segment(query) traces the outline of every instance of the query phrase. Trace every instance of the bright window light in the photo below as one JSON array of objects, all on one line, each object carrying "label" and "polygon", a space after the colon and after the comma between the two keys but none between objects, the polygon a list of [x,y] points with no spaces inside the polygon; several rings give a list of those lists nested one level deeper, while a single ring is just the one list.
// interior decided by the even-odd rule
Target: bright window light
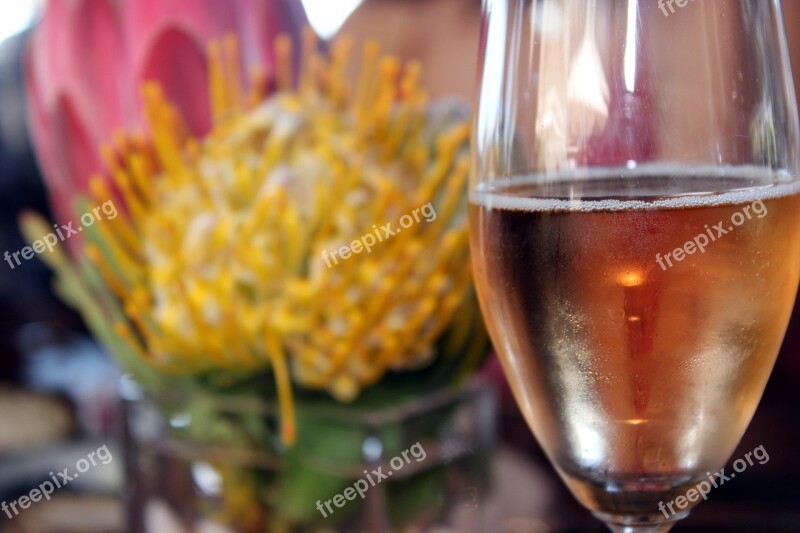
[{"label": "bright window light", "polygon": [[33,23],[41,4],[41,0],[13,0],[0,3],[0,42],[26,29]]},{"label": "bright window light", "polygon": [[310,25],[322,39],[329,39],[337,33],[346,20],[349,15],[361,4],[362,0],[302,0],[303,6],[307,15]]}]

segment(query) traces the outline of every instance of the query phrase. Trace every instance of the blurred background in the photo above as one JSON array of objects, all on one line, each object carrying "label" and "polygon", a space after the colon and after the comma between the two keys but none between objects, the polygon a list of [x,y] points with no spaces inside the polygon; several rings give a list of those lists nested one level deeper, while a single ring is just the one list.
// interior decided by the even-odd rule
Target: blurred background
[{"label": "blurred background", "polygon": [[[0,270],[0,500],[12,501],[44,477],[105,444],[117,458],[122,456],[119,439],[118,368],[89,337],[79,317],[52,294],[50,272],[40,261],[30,260],[12,268],[3,260]],[[796,444],[800,439],[800,312],[796,306],[782,351],[759,409],[734,458],[762,444],[771,459],[717,491],[674,531],[800,531],[800,452]],[[435,98],[454,98],[470,103],[474,86],[481,13],[479,0],[302,0],[302,7],[312,28],[325,41],[344,31],[360,41],[379,35],[386,50],[402,58],[419,58],[424,66],[424,83]],[[0,2],[0,252],[20,250],[25,244],[16,222],[21,211],[30,209],[49,214],[49,203],[28,137],[23,65],[26,44],[43,8],[43,0],[9,0]],[[508,531],[602,531],[593,518],[575,503],[540,452],[506,388],[499,367],[491,360],[483,371],[501,393],[501,439],[496,460],[501,462],[491,490],[504,495]],[[119,459],[74,484],[45,505],[39,505],[10,522],[0,513],[0,531],[125,531],[122,495],[125,465]],[[800,86],[800,0],[783,0],[796,86]]]}]

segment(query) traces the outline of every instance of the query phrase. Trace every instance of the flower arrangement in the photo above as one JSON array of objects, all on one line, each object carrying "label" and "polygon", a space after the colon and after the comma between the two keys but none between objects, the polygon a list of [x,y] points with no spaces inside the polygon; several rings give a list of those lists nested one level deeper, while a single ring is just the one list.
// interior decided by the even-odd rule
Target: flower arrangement
[{"label": "flower arrangement", "polygon": [[[402,400],[465,380],[486,354],[487,341],[471,286],[464,194],[468,168],[468,127],[458,109],[430,106],[419,82],[421,65],[381,56],[377,42],[365,45],[356,84],[346,76],[353,45],[345,38],[333,44],[329,57],[321,54],[312,31],[305,34],[298,75],[293,72],[292,40],[282,35],[275,42],[275,87],[270,93],[263,75],[243,76],[236,37],[213,42],[208,49],[208,85],[213,121],[208,133],[195,133],[180,110],[157,82],[146,82],[141,89],[146,133],[118,132],[101,150],[106,169],[89,177],[88,194],[77,198],[73,213],[112,198],[122,206],[120,216],[86,227],[73,254],[58,248],[41,255],[57,274],[56,288],[63,298],[81,312],[94,335],[145,388],[156,393],[180,389],[196,395],[249,393],[278,400],[281,441],[290,448],[305,438],[328,443],[344,438],[336,429],[298,425],[297,402],[355,403],[369,390],[368,405]],[[324,262],[324,252],[355,243],[358,237],[425,205],[435,217],[400,229],[368,250],[332,264]],[[21,224],[31,242],[50,231],[51,224],[39,215],[26,213]],[[226,479],[239,509],[257,495],[239,482],[231,484],[233,473]],[[287,481],[283,497],[306,502],[303,488],[291,491]],[[218,430],[217,419],[207,416],[208,433]],[[283,474],[300,478],[300,466]]]}]

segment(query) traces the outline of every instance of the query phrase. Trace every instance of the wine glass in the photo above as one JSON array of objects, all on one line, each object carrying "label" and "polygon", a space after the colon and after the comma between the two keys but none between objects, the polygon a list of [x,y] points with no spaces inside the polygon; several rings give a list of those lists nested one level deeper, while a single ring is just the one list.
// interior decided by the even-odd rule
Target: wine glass
[{"label": "wine glass", "polygon": [[666,531],[715,489],[704,490],[733,452],[757,407],[783,338],[800,279],[800,190],[798,121],[780,4],[775,0],[485,0],[481,76],[473,135],[473,172],[470,188],[470,217],[473,266],[483,314],[516,399],[540,445],[576,498],[614,531]]}]

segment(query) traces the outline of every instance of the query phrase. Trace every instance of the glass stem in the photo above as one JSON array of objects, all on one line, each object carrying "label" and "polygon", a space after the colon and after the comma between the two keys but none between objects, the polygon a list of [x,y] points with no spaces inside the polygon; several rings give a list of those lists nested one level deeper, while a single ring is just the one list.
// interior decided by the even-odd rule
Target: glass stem
[{"label": "glass stem", "polygon": [[665,533],[669,531],[674,524],[675,523],[660,524],[656,525],[656,524],[644,526],[630,526],[608,523],[607,526],[613,533]]},{"label": "glass stem", "polygon": [[680,520],[684,519],[689,513],[689,511],[683,511],[666,518],[662,514],[652,515],[618,515],[596,512],[594,514],[597,518],[604,522],[609,529],[615,533],[666,533]]}]

